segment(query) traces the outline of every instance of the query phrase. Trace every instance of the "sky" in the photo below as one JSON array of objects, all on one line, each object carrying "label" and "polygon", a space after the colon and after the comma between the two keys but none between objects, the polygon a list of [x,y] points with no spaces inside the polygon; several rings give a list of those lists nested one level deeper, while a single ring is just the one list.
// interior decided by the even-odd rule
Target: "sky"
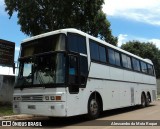
[{"label": "sky", "polygon": [[[103,9],[104,13],[106,13],[108,21],[109,21],[111,25],[110,29],[112,30],[112,34],[117,37],[118,37],[118,47],[119,47],[124,43],[131,40],[138,40],[144,42],[153,42],[160,50],[160,16],[159,18],[160,10],[160,0],[133,0],[135,1],[127,0],[104,0],[105,4],[103,5]],[[15,60],[16,62],[19,54],[19,52],[20,44],[22,40],[28,37],[28,36],[24,34],[20,31],[20,27],[17,23],[17,16],[15,13],[10,20],[8,15],[5,11],[5,7],[4,0],[0,0],[0,39],[3,39],[11,41],[16,43],[15,54]],[[0,67],[0,74],[13,74],[12,72],[12,68],[2,67]]]},{"label": "sky", "polygon": [[160,10],[160,0],[133,0],[135,1],[127,0],[105,0],[105,4],[103,6],[103,11],[107,14],[107,18],[111,24],[111,27],[113,35],[118,37],[118,46],[120,47],[122,44],[128,42],[126,41],[138,40],[144,42],[153,42],[159,49],[160,47],[160,33],[159,35],[160,29],[160,16],[159,18]]}]

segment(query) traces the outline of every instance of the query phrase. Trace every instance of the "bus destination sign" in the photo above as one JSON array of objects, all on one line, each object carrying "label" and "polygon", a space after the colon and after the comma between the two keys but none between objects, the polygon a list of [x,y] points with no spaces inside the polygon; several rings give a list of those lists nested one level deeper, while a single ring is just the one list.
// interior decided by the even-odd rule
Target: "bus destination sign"
[{"label": "bus destination sign", "polygon": [[14,63],[14,57],[15,47],[15,43],[8,41],[0,39],[0,65],[5,66],[7,66],[12,67]]}]

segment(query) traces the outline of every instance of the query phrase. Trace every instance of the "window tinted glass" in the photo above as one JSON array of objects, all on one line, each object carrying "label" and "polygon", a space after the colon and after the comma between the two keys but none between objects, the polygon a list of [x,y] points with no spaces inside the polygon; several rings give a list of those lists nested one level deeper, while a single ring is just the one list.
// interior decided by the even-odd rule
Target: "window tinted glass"
[{"label": "window tinted glass", "polygon": [[108,49],[109,59],[109,63],[111,64],[115,64],[115,59],[114,50],[110,49]]},{"label": "window tinted glass", "polygon": [[78,45],[76,36],[72,34],[68,34],[68,49],[71,51],[78,52]]},{"label": "window tinted glass", "polygon": [[95,42],[91,40],[90,41],[90,49],[91,59],[96,60],[98,61],[99,59],[99,53],[98,44]]},{"label": "window tinted glass", "polygon": [[131,60],[129,56],[122,54],[122,61],[123,67],[127,68],[132,69],[131,64]]},{"label": "window tinted glass", "polygon": [[147,73],[147,67],[146,63],[142,62],[141,61],[141,66],[142,72]]},{"label": "window tinted glass", "polygon": [[132,69],[131,62],[131,58],[127,56],[127,62],[128,66],[126,66],[130,69]]},{"label": "window tinted glass", "polygon": [[68,48],[71,52],[72,51],[80,53],[86,54],[86,44],[85,37],[84,37],[80,35],[69,33],[68,34]]},{"label": "window tinted glass", "polygon": [[88,72],[88,68],[87,57],[81,56],[80,57],[80,76],[81,84],[85,84]]},{"label": "window tinted glass", "polygon": [[70,57],[69,70],[69,75],[77,75],[78,74],[77,61],[77,57],[71,56]]},{"label": "window tinted glass", "polygon": [[26,80],[25,82],[17,83],[19,86],[28,85],[32,86],[33,87],[36,85],[54,84],[63,83],[65,82],[65,71],[66,67],[65,62],[65,57],[63,53],[51,53],[53,54],[48,54],[44,55],[34,56],[34,60],[33,58],[27,58],[20,60],[20,72],[18,78],[18,79],[22,79],[22,78]]},{"label": "window tinted glass", "polygon": [[72,84],[78,84],[78,60],[76,56],[70,56],[69,59],[69,83]]},{"label": "window tinted glass", "polygon": [[99,46],[100,61],[102,62],[106,62],[106,51],[105,47]]},{"label": "window tinted glass", "polygon": [[133,68],[134,70],[139,71],[140,71],[140,65],[139,60],[138,60],[134,58],[132,58]]},{"label": "window tinted glass", "polygon": [[109,63],[114,65],[121,66],[120,59],[120,54],[112,49],[108,49],[109,55]]},{"label": "window tinted glass", "polygon": [[148,72],[150,75],[154,75],[154,73],[153,66],[149,64],[147,64],[148,68]]},{"label": "window tinted glass", "polygon": [[121,66],[120,59],[120,54],[117,52],[115,52],[115,63],[117,66]]},{"label": "window tinted glass", "polygon": [[32,56],[32,55],[46,52],[53,51],[61,50],[65,50],[65,35],[63,34],[58,34],[56,35],[49,36],[42,38],[41,38],[31,41],[27,42],[22,44],[22,51],[21,55],[22,57],[25,56]]},{"label": "window tinted glass", "polygon": [[127,68],[127,59],[126,55],[122,54],[122,61],[123,67]]},{"label": "window tinted glass", "polygon": [[79,53],[87,54],[86,53],[86,44],[85,37],[81,36],[78,36],[78,43],[77,41],[78,45]]}]

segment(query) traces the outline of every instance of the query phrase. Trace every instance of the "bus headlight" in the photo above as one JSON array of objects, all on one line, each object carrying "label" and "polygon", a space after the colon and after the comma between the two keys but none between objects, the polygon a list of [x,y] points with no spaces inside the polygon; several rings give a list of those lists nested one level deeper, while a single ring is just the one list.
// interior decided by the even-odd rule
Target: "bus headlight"
[{"label": "bus headlight", "polygon": [[52,100],[55,100],[55,96],[50,96],[51,101]]},{"label": "bus headlight", "polygon": [[45,100],[49,100],[49,96],[45,96]]},{"label": "bus headlight", "polygon": [[61,101],[62,100],[61,95],[46,95],[42,98],[45,98],[42,100],[47,101]]},{"label": "bus headlight", "polygon": [[22,100],[21,96],[15,96],[13,97],[14,101],[21,101]]}]

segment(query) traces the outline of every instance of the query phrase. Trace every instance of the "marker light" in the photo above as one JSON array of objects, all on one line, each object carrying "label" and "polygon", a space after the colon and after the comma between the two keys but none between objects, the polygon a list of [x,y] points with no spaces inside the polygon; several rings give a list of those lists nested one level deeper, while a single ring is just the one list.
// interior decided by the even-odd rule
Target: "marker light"
[{"label": "marker light", "polygon": [[61,100],[61,96],[55,96],[56,98],[56,100],[60,101]]},{"label": "marker light", "polygon": [[59,95],[55,96],[57,95],[53,96],[55,95],[47,95],[45,96],[44,97],[44,101],[61,101],[62,99],[63,98]]}]

